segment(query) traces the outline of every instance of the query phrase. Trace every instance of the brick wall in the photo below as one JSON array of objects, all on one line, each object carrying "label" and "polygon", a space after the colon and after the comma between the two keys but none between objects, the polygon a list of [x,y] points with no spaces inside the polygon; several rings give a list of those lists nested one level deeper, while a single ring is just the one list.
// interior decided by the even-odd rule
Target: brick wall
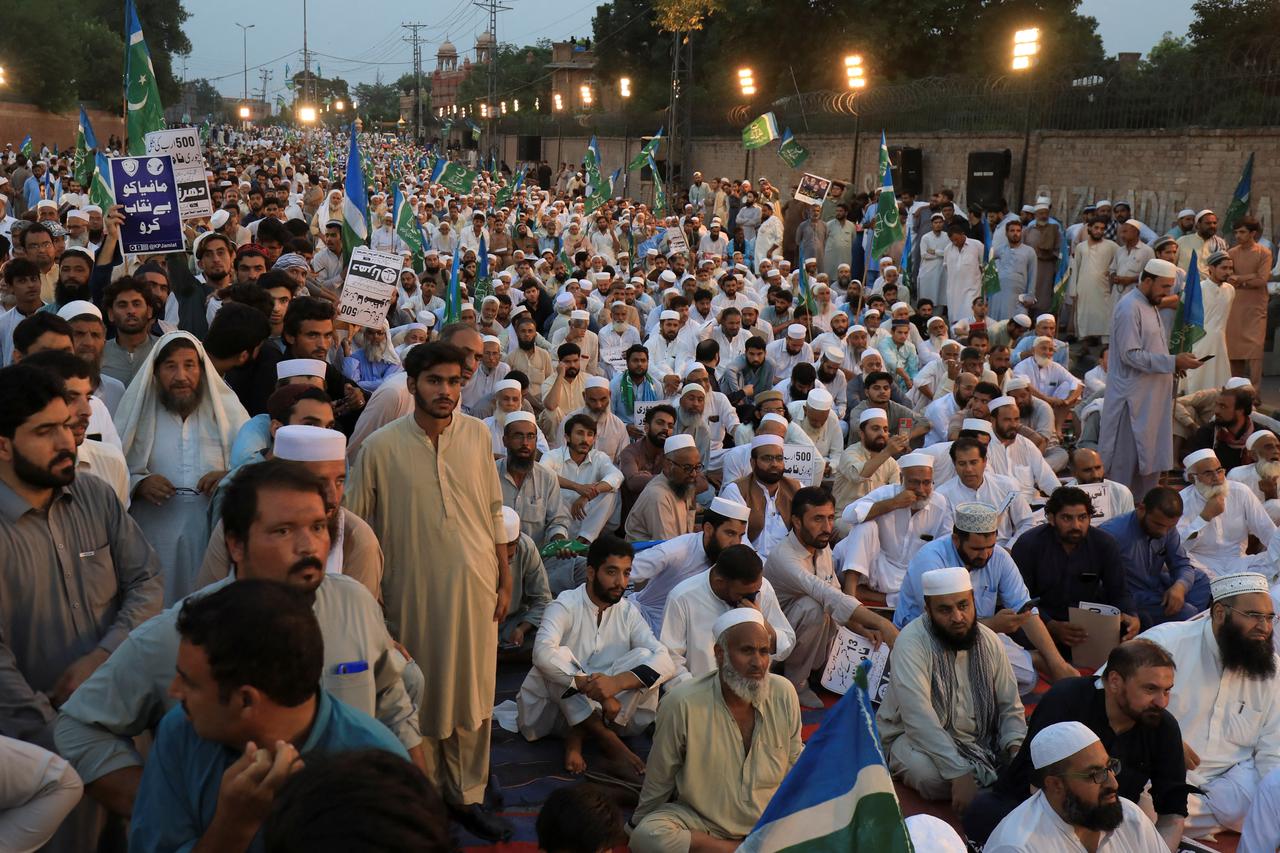
[{"label": "brick wall", "polygon": [[[0,101],[0,146],[11,141],[16,148],[22,139],[29,134],[37,153],[43,143],[52,148],[56,144],[60,151],[74,150],[79,117],[78,111],[59,114],[46,112],[30,104]],[[105,145],[109,135],[124,136],[124,121],[119,117],[103,110],[89,109],[87,113],[100,143]]]}]

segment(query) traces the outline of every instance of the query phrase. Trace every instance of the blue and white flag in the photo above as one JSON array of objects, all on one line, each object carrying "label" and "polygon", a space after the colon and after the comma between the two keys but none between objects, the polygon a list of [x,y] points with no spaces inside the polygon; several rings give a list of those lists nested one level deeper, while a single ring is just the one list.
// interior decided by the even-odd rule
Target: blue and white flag
[{"label": "blue and white flag", "polygon": [[343,205],[343,218],[344,252],[348,258],[355,245],[367,245],[369,235],[367,190],[361,165],[362,164],[356,129],[353,123],[350,130],[350,142],[346,165]]}]

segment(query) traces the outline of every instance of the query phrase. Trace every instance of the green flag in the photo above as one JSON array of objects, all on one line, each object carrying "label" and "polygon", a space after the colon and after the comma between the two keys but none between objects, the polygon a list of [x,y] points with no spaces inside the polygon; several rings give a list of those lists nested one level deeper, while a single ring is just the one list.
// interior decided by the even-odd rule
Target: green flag
[{"label": "green flag", "polygon": [[90,202],[101,208],[105,214],[115,202],[110,180],[110,175],[107,158],[101,153],[97,153],[94,157],[94,171],[88,191]]},{"label": "green flag", "polygon": [[1001,284],[994,257],[992,257],[985,265],[982,271],[982,282],[981,291],[983,296],[989,301],[992,297],[1000,292]]},{"label": "green flag", "polygon": [[27,159],[32,159],[34,156],[34,149],[32,140],[29,134],[22,139],[19,148],[19,150],[23,157]]},{"label": "green flag", "polygon": [[1251,189],[1254,160],[1254,153],[1251,152],[1247,160],[1231,201],[1222,220],[1224,233],[1231,233],[1239,219],[1248,213],[1251,197]]},{"label": "green flag", "polygon": [[809,158],[809,151],[801,146],[795,139],[788,127],[784,133],[777,153],[780,158],[792,168],[799,168]]},{"label": "green flag", "polygon": [[745,127],[742,133],[743,147],[748,150],[758,149],[766,145],[773,140],[778,138],[777,121],[773,112],[768,112],[758,117]]},{"label": "green flag", "polygon": [[1174,355],[1192,352],[1195,344],[1207,335],[1204,326],[1204,308],[1197,254],[1193,251],[1189,264],[1183,292],[1181,296],[1171,332],[1169,350]]},{"label": "green flag", "polygon": [[128,154],[138,156],[146,153],[145,134],[164,128],[163,109],[151,59],[133,1],[126,0],[127,47],[126,54],[126,87]]},{"label": "green flag", "polygon": [[879,162],[882,180],[878,195],[872,243],[872,255],[876,260],[886,255],[894,244],[903,239],[904,230],[900,217],[892,181],[891,166],[886,141],[882,131]]},{"label": "green flag", "polygon": [[443,169],[438,181],[444,187],[455,193],[469,194],[478,176],[475,172],[467,168],[457,161],[450,161]]},{"label": "green flag", "polygon": [[655,200],[654,201],[654,214],[663,214],[667,209],[667,202],[666,191],[663,183],[663,179],[659,171],[657,164],[651,153],[648,162],[653,175]]},{"label": "green flag", "polygon": [[425,250],[419,225],[414,214],[413,206],[407,202],[400,190],[399,186],[395,186],[393,197],[393,203],[395,211],[395,230],[396,234],[412,254],[411,262],[415,272],[421,273],[424,269],[423,256]]},{"label": "green flag", "polygon": [[95,150],[98,146],[97,140],[88,117],[81,105],[74,158],[73,177],[82,187],[87,189],[91,182],[95,166]]},{"label": "green flag", "polygon": [[663,135],[664,129],[660,128],[656,135],[643,145],[639,153],[631,161],[626,168],[628,172],[637,170],[642,168],[651,157],[655,157]]}]

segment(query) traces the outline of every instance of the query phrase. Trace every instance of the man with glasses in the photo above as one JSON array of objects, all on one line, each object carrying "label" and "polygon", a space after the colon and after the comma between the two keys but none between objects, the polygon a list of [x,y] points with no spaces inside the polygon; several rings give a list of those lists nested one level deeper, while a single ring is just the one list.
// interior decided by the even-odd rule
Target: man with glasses
[{"label": "man with glasses", "polygon": [[1098,736],[1082,723],[1071,721],[1052,724],[1036,735],[1030,745],[1035,781],[1040,790],[1005,818],[983,848],[988,853],[1014,853],[1021,850],[1048,853],[1087,850],[1161,851],[1167,849],[1155,827],[1136,804],[1119,796],[1116,776],[1122,771],[1121,762],[1109,757]]},{"label": "man with glasses", "polygon": [[1192,565],[1211,576],[1257,567],[1269,572],[1270,560],[1267,553],[1245,556],[1250,534],[1266,547],[1277,530],[1262,504],[1245,484],[1227,479],[1225,470],[1214,450],[1206,448],[1188,454],[1183,461],[1189,485],[1181,491],[1183,511],[1178,528]]},{"label": "man with glasses", "polygon": [[694,531],[696,487],[703,468],[701,454],[691,435],[679,433],[669,436],[664,442],[663,449],[664,457],[663,472],[650,480],[638,497],[628,516],[626,523],[627,540],[634,542],[652,540],[666,540]]}]

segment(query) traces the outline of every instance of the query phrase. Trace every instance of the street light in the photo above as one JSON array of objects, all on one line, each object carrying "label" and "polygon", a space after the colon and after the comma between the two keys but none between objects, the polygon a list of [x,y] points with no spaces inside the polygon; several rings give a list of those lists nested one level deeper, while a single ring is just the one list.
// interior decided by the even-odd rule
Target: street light
[{"label": "street light", "polygon": [[6,81],[5,77],[4,68],[0,66],[0,86],[6,85]]},{"label": "street light", "polygon": [[[624,76],[619,78],[619,92],[622,99],[624,119],[624,164],[629,163],[630,159],[629,152],[629,114],[627,108],[631,94],[631,81],[629,77]],[[629,177],[629,169],[624,169],[623,176],[624,183],[623,188],[623,197],[627,196]]]},{"label": "street light", "polygon": [[242,105],[239,109],[239,116],[242,120],[247,121],[251,118],[251,111],[249,105]]},{"label": "street light", "polygon": [[865,71],[861,55],[848,55],[844,59],[845,68],[848,88],[855,90],[865,88],[867,83],[865,75]]},{"label": "street light", "polygon": [[235,25],[242,29],[243,54],[244,76],[244,99],[248,101],[247,64],[247,30],[256,26],[255,24],[243,25],[237,22]]},{"label": "street light", "polygon": [[342,113],[345,109],[345,102],[339,98],[333,105],[335,110]]},{"label": "street light", "polygon": [[303,123],[307,124],[314,123],[317,117],[317,112],[314,106],[302,106],[298,111],[299,120]]},{"label": "street light", "polygon": [[593,94],[589,84],[584,84],[580,86],[580,94],[582,105],[585,107],[591,107],[593,100]]},{"label": "street light", "polygon": [[514,112],[518,112],[520,108],[520,103],[518,99],[513,99],[512,107]]},{"label": "street light", "polygon": [[621,97],[625,99],[630,98],[631,94],[631,81],[629,77],[621,77],[619,80],[619,88]]},{"label": "street light", "polygon": [[564,109],[562,96],[558,93],[553,93],[553,102],[554,110],[558,112]]},{"label": "street light", "polygon": [[1039,52],[1039,36],[1040,32],[1038,27],[1015,31],[1011,67],[1013,71],[1030,69],[1034,56]]},{"label": "street light", "polygon": [[756,91],[752,69],[748,68],[740,68],[737,73],[739,85],[743,96],[749,97],[755,95]]}]

